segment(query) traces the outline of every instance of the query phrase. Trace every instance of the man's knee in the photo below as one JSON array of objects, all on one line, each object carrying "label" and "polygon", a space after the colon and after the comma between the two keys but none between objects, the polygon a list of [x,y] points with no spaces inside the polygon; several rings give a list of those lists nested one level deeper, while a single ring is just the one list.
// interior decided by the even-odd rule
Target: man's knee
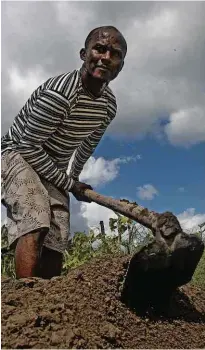
[{"label": "man's knee", "polygon": [[15,251],[15,264],[16,274],[17,278],[32,277],[39,277],[40,269],[40,260],[43,244],[47,231],[45,230],[42,230],[33,232],[24,235],[19,238],[16,244]]},{"label": "man's knee", "polygon": [[42,246],[48,230],[47,228],[42,228],[35,231],[27,233],[18,238],[17,242],[16,243],[16,247],[19,246],[25,246],[25,248],[29,249],[29,247],[33,249],[37,249]]}]

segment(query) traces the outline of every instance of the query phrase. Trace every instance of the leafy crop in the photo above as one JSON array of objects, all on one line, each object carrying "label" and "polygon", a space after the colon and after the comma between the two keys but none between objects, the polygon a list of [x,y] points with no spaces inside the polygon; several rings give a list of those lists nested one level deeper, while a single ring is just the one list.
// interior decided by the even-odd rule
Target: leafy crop
[{"label": "leafy crop", "polygon": [[[147,243],[152,237],[151,231],[129,219],[121,215],[117,214],[117,218],[111,218],[109,222],[110,228],[110,234],[101,233],[99,229],[91,230],[88,234],[81,232],[76,232],[73,237],[69,248],[64,255],[62,274],[66,274],[70,269],[75,268],[87,262],[96,257],[103,257],[109,255],[113,255],[131,254],[139,250],[141,246]],[[15,277],[14,258],[14,252],[8,249],[7,234],[7,230],[4,225],[1,230],[1,245],[2,249],[1,262],[1,272],[4,276]],[[205,253],[204,253],[199,263],[192,280],[192,284],[204,289],[205,287]],[[201,225],[197,233],[204,241],[204,226]]]}]

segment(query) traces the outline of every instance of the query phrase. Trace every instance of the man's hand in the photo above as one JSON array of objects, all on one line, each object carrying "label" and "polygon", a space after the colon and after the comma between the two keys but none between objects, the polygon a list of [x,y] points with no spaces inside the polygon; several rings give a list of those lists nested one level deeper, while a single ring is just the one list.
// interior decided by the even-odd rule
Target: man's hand
[{"label": "man's hand", "polygon": [[76,181],[74,185],[70,191],[78,201],[82,201],[86,202],[91,203],[91,200],[87,199],[86,195],[85,197],[84,195],[84,191],[87,189],[93,190],[93,189],[90,185],[80,182]]}]

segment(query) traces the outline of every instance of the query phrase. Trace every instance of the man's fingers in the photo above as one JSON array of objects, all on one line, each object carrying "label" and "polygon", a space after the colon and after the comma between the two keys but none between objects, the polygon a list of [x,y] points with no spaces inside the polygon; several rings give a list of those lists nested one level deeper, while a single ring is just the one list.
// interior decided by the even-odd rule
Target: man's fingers
[{"label": "man's fingers", "polygon": [[93,188],[91,187],[92,186],[84,183],[82,184],[83,186],[82,185],[83,189],[88,189],[93,190]]},{"label": "man's fingers", "polygon": [[71,192],[72,192],[75,197],[78,201],[82,201],[90,203],[93,202],[89,200],[84,193],[86,189],[93,190],[92,186],[85,183],[77,182],[76,182]]},{"label": "man's fingers", "polygon": [[75,198],[79,201],[88,202],[86,203],[91,203],[92,201],[87,198],[88,197],[80,196],[75,196]]},{"label": "man's fingers", "polygon": [[85,189],[88,189],[93,190],[93,188],[89,185],[87,185]]}]

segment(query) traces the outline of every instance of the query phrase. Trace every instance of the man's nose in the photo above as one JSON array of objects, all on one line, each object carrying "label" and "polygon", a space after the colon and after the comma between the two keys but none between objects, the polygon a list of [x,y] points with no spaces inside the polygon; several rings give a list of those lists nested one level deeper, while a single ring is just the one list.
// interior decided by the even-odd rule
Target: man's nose
[{"label": "man's nose", "polygon": [[110,52],[108,49],[106,52],[102,54],[102,56],[101,60],[109,61],[111,57]]}]

